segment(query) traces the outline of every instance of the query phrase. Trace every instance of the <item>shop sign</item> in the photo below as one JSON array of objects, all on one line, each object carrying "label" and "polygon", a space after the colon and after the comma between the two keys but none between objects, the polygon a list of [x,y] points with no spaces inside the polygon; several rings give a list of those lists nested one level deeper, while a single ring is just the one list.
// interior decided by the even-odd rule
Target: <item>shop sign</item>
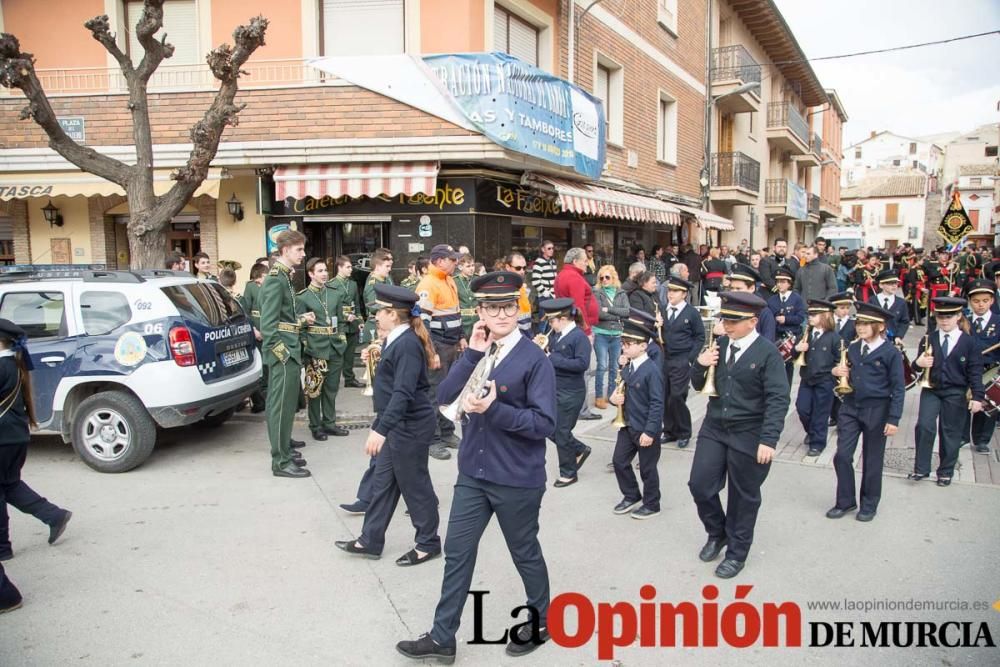
[{"label": "shop sign", "polygon": [[434,54],[423,58],[439,85],[473,125],[486,136],[499,145],[553,163],[568,167],[591,179],[599,180],[605,161],[605,117],[601,101],[574,85],[505,53]]},{"label": "shop sign", "polygon": [[467,212],[474,206],[475,180],[471,179],[439,180],[434,193],[399,194],[392,196],[382,194],[372,198],[364,197],[352,198],[346,195],[335,197],[326,196],[318,199],[309,197],[278,202],[274,203],[274,214],[283,215],[322,214],[381,213],[404,213]]},{"label": "shop sign", "polygon": [[425,238],[432,236],[433,231],[430,216],[426,215],[422,215],[419,220],[418,231],[418,237]]}]

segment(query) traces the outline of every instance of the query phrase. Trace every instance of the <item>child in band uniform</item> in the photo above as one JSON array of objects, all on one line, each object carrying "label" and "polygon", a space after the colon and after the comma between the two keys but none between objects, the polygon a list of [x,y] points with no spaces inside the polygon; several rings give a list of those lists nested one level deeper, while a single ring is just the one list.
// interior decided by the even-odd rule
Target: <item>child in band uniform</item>
[{"label": "child in band uniform", "polygon": [[[995,368],[1000,362],[1000,348],[994,347],[1000,344],[1000,317],[991,310],[995,301],[996,285],[992,281],[980,279],[972,282],[968,290],[969,305],[972,311],[970,334],[976,339],[983,354],[983,361],[986,369]],[[990,448],[989,444],[996,427],[997,417],[995,413],[991,416],[982,410],[971,417],[972,443],[977,453],[989,453]]]},{"label": "child in band uniform", "polygon": [[[791,336],[800,337],[802,332],[802,326],[806,318],[806,309],[804,301],[798,293],[791,291],[795,274],[785,267],[780,267],[775,275],[775,281],[777,292],[768,299],[768,306],[774,316],[776,324],[776,339],[779,343],[784,337]],[[785,362],[786,377],[790,388],[792,383],[793,373],[792,360]]]},{"label": "child in band uniform", "polygon": [[810,329],[808,341],[798,343],[795,349],[800,354],[804,354],[806,364],[800,368],[800,384],[795,406],[803,427],[806,432],[807,456],[814,457],[820,455],[826,446],[828,430],[828,422],[834,400],[834,381],[831,371],[838,361],[840,337],[833,331],[834,325],[832,315],[835,305],[826,300],[810,299],[808,303],[808,322]]}]

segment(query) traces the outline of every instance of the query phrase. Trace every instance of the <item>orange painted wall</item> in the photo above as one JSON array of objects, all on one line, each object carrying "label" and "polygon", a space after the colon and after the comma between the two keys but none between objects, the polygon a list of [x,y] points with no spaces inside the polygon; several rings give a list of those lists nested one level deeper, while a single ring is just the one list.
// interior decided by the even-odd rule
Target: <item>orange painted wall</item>
[{"label": "orange painted wall", "polygon": [[265,16],[269,21],[264,47],[255,53],[253,60],[267,59],[302,58],[302,28],[301,3],[289,0],[279,3],[266,0],[212,0],[211,6],[212,16],[212,47],[217,46],[223,43],[233,44],[232,32],[237,26],[248,22],[250,18],[259,15]]},{"label": "orange painted wall", "polygon": [[484,0],[422,0],[420,8],[421,40],[421,53],[446,53],[475,52],[484,50]]},{"label": "orange painted wall", "polygon": [[36,0],[4,0],[2,7],[5,31],[15,35],[20,41],[22,50],[36,55],[36,69],[71,67],[107,67],[106,50],[92,38],[90,32],[83,25],[86,20],[105,13],[103,0],[45,0],[44,4]]}]

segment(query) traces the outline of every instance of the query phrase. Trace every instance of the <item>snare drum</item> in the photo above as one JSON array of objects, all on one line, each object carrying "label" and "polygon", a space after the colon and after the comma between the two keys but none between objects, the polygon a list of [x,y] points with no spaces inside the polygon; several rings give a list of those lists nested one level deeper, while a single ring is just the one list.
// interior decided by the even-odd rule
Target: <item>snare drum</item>
[{"label": "snare drum", "polygon": [[776,345],[778,350],[784,362],[788,362],[792,360],[795,354],[794,348],[795,348],[797,338],[792,334],[786,334]]},{"label": "snare drum", "polygon": [[1000,367],[995,367],[983,372],[982,381],[985,388],[985,393],[984,410],[987,415],[994,416],[1000,412]]}]

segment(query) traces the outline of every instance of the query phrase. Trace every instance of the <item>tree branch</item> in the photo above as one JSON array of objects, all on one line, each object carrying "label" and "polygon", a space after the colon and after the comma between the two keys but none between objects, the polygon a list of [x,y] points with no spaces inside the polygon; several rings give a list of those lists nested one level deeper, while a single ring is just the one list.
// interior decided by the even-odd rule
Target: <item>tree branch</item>
[{"label": "tree branch", "polygon": [[163,0],[145,0],[143,11],[135,27],[137,40],[144,49],[145,55],[136,69],[136,75],[139,80],[144,83],[148,81],[164,59],[172,57],[174,50],[174,46],[166,42],[166,35],[160,40],[155,39],[154,35],[159,31],[163,24]]},{"label": "tree branch", "polygon": [[209,167],[216,154],[225,126],[238,124],[238,115],[246,104],[236,105],[234,99],[238,89],[238,80],[242,72],[241,68],[255,51],[263,45],[268,22],[262,15],[250,20],[249,25],[237,27],[233,34],[235,47],[224,44],[210,52],[206,60],[214,75],[221,81],[221,85],[212,104],[201,119],[192,127],[191,136],[193,147],[186,164],[172,176],[177,182],[168,193],[158,198],[155,212],[165,215],[168,219],[181,210],[207,175]]},{"label": "tree branch", "polygon": [[114,57],[126,78],[132,75],[134,71],[132,62],[126,54],[121,50],[116,41],[115,36],[110,30],[110,22],[107,15],[102,15],[91,19],[84,24],[87,29],[90,30],[94,39],[104,46],[107,51]]},{"label": "tree branch", "polygon": [[77,144],[62,130],[35,71],[33,54],[21,52],[19,42],[13,35],[2,33],[0,37],[0,86],[21,89],[29,103],[20,114],[22,121],[31,118],[48,134],[50,147],[79,168],[125,187],[131,175],[131,167],[119,161],[99,153],[93,149]]}]

